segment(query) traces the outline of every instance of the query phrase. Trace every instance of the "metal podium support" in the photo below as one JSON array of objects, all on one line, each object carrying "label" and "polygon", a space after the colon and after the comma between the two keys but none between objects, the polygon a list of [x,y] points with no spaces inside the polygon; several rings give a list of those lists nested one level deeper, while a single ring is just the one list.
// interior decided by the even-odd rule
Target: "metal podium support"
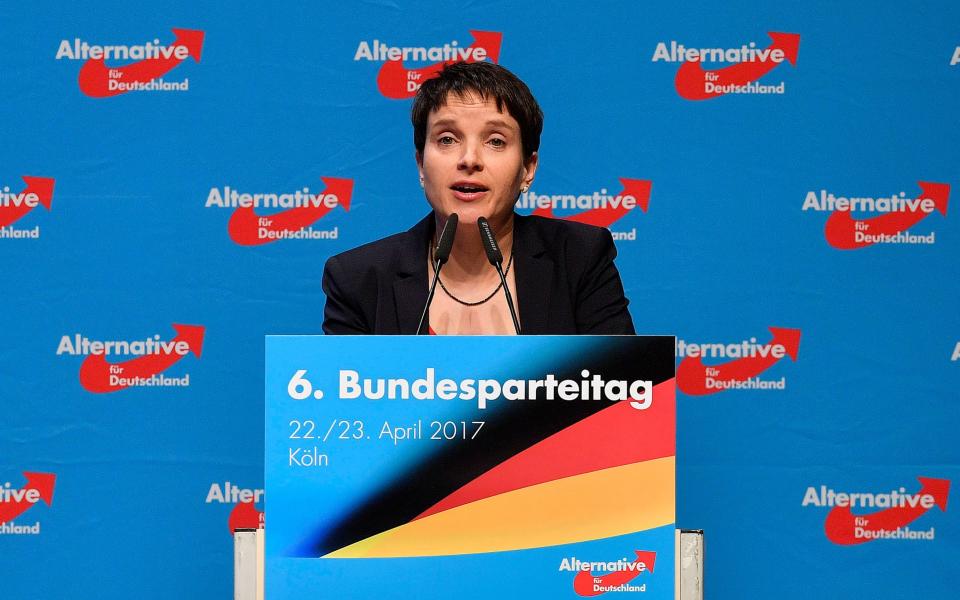
[{"label": "metal podium support", "polygon": [[676,556],[676,599],[681,600],[703,600],[704,536],[702,530],[683,530],[677,529]]},{"label": "metal podium support", "polygon": [[234,533],[234,600],[264,600],[264,542],[263,529],[245,529],[237,528]]},{"label": "metal podium support", "polygon": [[[264,600],[264,529],[237,529],[234,534],[234,564],[235,600]],[[676,532],[676,600],[703,600],[704,535],[702,530],[678,530]]]}]

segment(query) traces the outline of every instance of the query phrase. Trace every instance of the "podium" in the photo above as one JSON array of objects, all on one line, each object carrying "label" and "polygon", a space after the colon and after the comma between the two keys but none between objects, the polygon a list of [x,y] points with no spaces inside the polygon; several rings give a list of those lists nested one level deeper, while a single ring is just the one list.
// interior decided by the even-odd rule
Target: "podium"
[{"label": "podium", "polygon": [[321,597],[390,598],[588,597],[608,593],[641,593],[646,598],[673,600],[676,592],[674,339],[669,336],[418,336],[269,336],[266,343],[265,498],[264,589],[268,600],[301,597],[306,589]]},{"label": "podium", "polygon": [[[234,600],[264,600],[264,584],[263,551],[264,529],[237,529],[234,535]],[[704,585],[703,581],[705,549],[704,535],[702,530],[677,530],[676,531],[676,559],[675,600],[704,600]]]}]

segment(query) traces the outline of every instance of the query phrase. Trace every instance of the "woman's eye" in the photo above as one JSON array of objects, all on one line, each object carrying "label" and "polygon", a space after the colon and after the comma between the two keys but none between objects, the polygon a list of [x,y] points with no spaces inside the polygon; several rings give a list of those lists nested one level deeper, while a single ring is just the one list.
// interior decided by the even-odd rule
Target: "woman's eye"
[{"label": "woman's eye", "polygon": [[456,140],[451,136],[447,135],[439,137],[438,139],[438,143],[442,145],[449,145],[453,144]]},{"label": "woman's eye", "polygon": [[492,138],[489,142],[493,147],[498,148],[502,148],[506,145],[506,141],[500,138]]}]

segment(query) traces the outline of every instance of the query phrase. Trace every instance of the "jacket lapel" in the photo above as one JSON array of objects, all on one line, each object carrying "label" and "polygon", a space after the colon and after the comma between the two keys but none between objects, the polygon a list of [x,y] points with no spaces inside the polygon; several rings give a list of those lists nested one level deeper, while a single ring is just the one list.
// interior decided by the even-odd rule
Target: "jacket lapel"
[{"label": "jacket lapel", "polygon": [[406,232],[397,256],[398,266],[393,285],[398,334],[415,334],[428,293],[427,265],[427,247],[433,231],[433,213],[431,213]]},{"label": "jacket lapel", "polygon": [[514,238],[513,245],[517,299],[522,334],[542,334],[548,331],[548,315],[554,266],[553,260],[546,254],[544,245],[537,228],[532,226],[528,217],[514,215]]},{"label": "jacket lapel", "polygon": [[[555,262],[547,255],[538,229],[530,224],[528,218],[521,215],[514,215],[514,263],[518,309],[523,334],[542,334],[548,332],[550,297]],[[398,265],[393,284],[395,311],[399,334],[415,334],[427,296],[429,281],[427,275],[427,253],[434,226],[433,214],[431,213],[405,233],[397,259]]]}]

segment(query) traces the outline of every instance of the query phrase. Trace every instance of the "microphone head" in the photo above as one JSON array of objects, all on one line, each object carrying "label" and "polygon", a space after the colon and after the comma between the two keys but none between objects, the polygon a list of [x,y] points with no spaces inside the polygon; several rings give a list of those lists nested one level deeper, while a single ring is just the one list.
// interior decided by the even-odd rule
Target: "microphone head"
[{"label": "microphone head", "polygon": [[489,261],[492,265],[498,265],[503,263],[503,257],[489,223],[485,217],[479,217],[477,222],[482,242]]},{"label": "microphone head", "polygon": [[458,225],[458,213],[453,213],[448,217],[440,236],[434,254],[434,260],[441,265],[446,263],[452,250],[452,246]]}]

